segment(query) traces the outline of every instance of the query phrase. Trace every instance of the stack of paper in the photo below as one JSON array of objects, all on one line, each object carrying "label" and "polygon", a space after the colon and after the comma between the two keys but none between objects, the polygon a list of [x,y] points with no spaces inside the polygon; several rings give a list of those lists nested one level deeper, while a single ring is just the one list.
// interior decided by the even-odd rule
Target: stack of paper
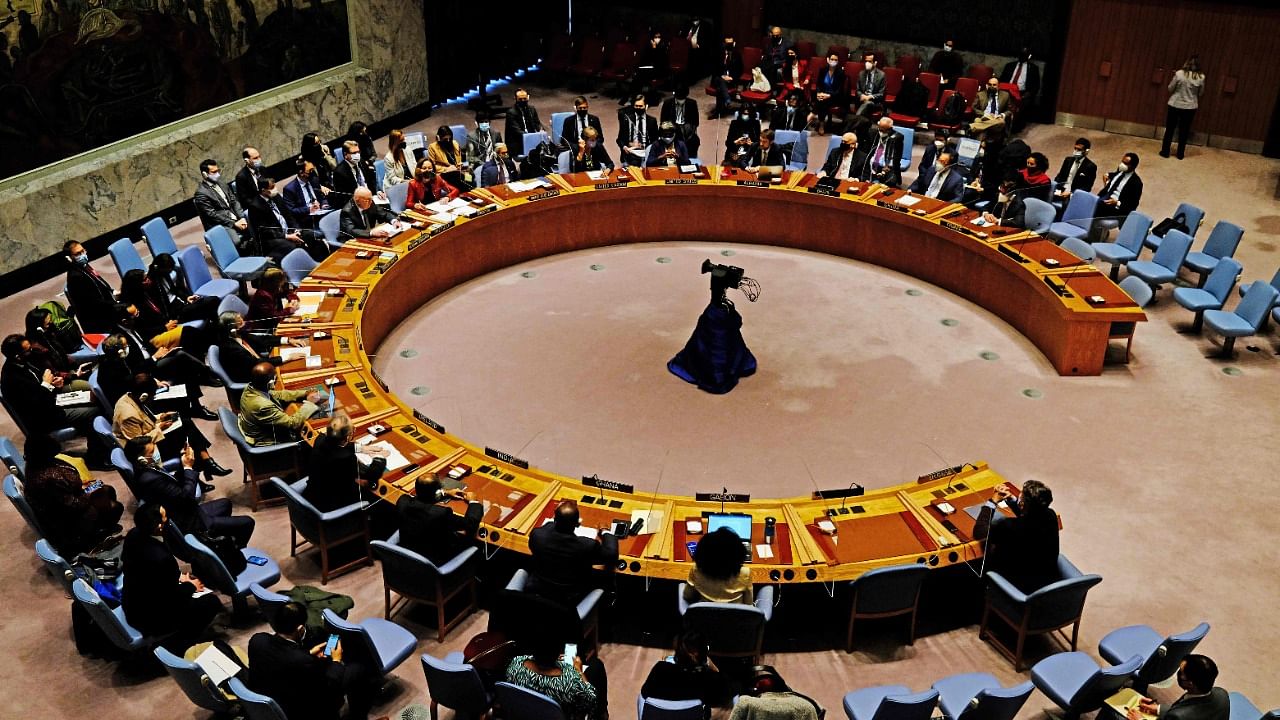
[{"label": "stack of paper", "polygon": [[301,358],[305,358],[311,355],[309,346],[307,347],[284,347],[280,348],[279,356],[283,362],[289,362]]},{"label": "stack of paper", "polygon": [[297,292],[299,302],[299,306],[297,312],[298,315],[311,315],[317,313],[325,297],[325,292]]},{"label": "stack of paper", "polygon": [[909,207],[915,205],[920,201],[918,197],[906,195],[895,200],[896,203],[905,207]]},{"label": "stack of paper", "polygon": [[386,471],[390,472],[404,467],[410,464],[409,460],[402,455],[391,443],[384,441],[379,441],[365,444],[357,453],[357,457],[362,463],[367,465],[372,462],[373,456],[368,454],[368,450],[374,448],[380,448],[386,451]]},{"label": "stack of paper", "polygon": [[86,390],[82,390],[56,394],[55,401],[57,406],[62,407],[81,405],[86,405],[93,402],[90,391]]}]

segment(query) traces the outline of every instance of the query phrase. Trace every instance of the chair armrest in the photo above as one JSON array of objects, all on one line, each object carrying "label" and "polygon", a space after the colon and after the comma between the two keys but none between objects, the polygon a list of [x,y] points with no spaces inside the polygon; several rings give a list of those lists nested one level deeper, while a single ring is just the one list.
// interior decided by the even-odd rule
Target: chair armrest
[{"label": "chair armrest", "polygon": [[986,575],[990,583],[989,589],[993,588],[998,590],[1015,602],[1022,604],[1027,602],[1028,596],[1003,577],[997,572],[993,571],[989,571]]},{"label": "chair armrest", "polygon": [[580,620],[585,620],[590,613],[594,611],[599,601],[605,592],[601,589],[594,589],[587,594],[576,606],[576,611]]},{"label": "chair armrest", "polygon": [[463,652],[459,651],[454,651],[449,653],[443,658],[445,662],[458,665],[465,664],[465,656]]},{"label": "chair armrest", "polygon": [[677,587],[678,611],[681,616],[685,615],[691,604],[685,600],[684,591],[687,585],[687,582],[680,582]]},{"label": "chair armrest", "polygon": [[529,574],[524,568],[517,570],[508,583],[505,589],[510,591],[523,592],[526,586]]},{"label": "chair armrest", "polygon": [[440,575],[445,576],[450,575],[464,565],[480,551],[475,547],[469,547],[444,564],[437,568]]},{"label": "chair armrest", "polygon": [[772,585],[766,585],[759,589],[754,604],[756,608],[762,612],[767,623],[771,618],[775,593],[775,587]]},{"label": "chair armrest", "polygon": [[276,476],[271,476],[271,480],[277,480],[287,485],[292,489],[299,494],[304,493],[309,484],[309,477],[303,477],[291,483],[289,483]]},{"label": "chair armrest", "polygon": [[323,522],[327,522],[337,520],[364,509],[370,504],[367,501],[361,500],[343,507],[327,512],[320,513],[318,517]]},{"label": "chair armrest", "polygon": [[1059,553],[1058,560],[1058,567],[1063,579],[1069,579],[1083,576],[1083,573],[1064,555]]},{"label": "chair armrest", "polygon": [[241,447],[251,455],[263,456],[278,453],[282,454],[287,451],[292,452],[296,450],[301,441],[291,441],[291,442],[271,444],[272,445],[256,446],[246,443]]},{"label": "chair armrest", "polygon": [[400,546],[400,531],[398,528],[385,542],[391,545]]}]

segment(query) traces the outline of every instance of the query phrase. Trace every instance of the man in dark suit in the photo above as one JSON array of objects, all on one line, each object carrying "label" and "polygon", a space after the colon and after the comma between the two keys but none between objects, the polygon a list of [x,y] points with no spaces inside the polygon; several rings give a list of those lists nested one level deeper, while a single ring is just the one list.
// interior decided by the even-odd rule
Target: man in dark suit
[{"label": "man in dark suit", "polygon": [[139,500],[164,506],[169,515],[184,533],[207,533],[212,536],[226,535],[231,537],[239,548],[246,547],[254,531],[255,521],[252,516],[232,516],[232,505],[230,499],[222,498],[201,503],[197,490],[201,487],[199,476],[195,467],[196,459],[194,450],[189,447],[184,448],[180,457],[182,468],[177,474],[171,473],[164,468],[155,442],[148,435],[139,435],[125,442],[124,450],[134,469],[134,481],[131,488]]},{"label": "man in dark suit", "polygon": [[1037,65],[1031,62],[1032,55],[1029,48],[1022,48],[1017,58],[1005,65],[999,75],[999,81],[1017,88],[1019,95],[1019,110],[1015,130],[1019,130],[1031,116],[1032,109],[1036,104],[1041,82],[1040,71]]},{"label": "man in dark suit", "polygon": [[206,159],[200,163],[201,181],[194,194],[193,201],[205,230],[220,225],[227,227],[232,233],[232,237],[244,237],[248,231],[248,223],[242,214],[242,209],[236,197],[222,180],[218,163],[212,159]]},{"label": "man in dark suit", "polygon": [[777,130],[803,131],[808,127],[810,111],[807,105],[803,105],[801,93],[793,92],[788,95],[785,105],[775,108],[770,114],[770,129]]},{"label": "man in dark suit", "polygon": [[356,189],[351,200],[341,211],[340,230],[347,238],[389,237],[393,232],[377,227],[385,223],[399,224],[396,215],[389,210],[375,205],[372,192],[369,188],[363,187]]},{"label": "man in dark suit", "polygon": [[115,298],[114,290],[90,264],[87,252],[81,243],[69,240],[63,247],[63,253],[69,264],[66,279],[66,293],[71,309],[85,333],[108,333],[113,330],[116,322],[114,310]]},{"label": "man in dark suit", "polygon": [[[242,315],[235,311],[225,311],[219,315],[218,320],[221,332],[218,344],[219,362],[228,376],[233,382],[246,383],[250,380],[252,368],[260,362],[271,361],[269,355],[272,348],[278,346],[278,339],[272,334],[250,332]],[[295,343],[300,346],[305,342],[300,340]]]},{"label": "man in dark suit", "polygon": [[857,135],[851,131],[842,135],[841,144],[831,150],[818,174],[822,177],[832,177],[843,180],[848,179],[858,179],[865,180],[869,165],[867,155],[859,149]]},{"label": "man in dark suit", "polygon": [[911,192],[921,193],[928,197],[950,202],[958,201],[963,191],[964,180],[960,172],[955,169],[955,154],[945,151],[938,155],[936,163],[932,166],[925,168],[908,189]]},{"label": "man in dark suit", "polygon": [[1098,192],[1099,204],[1095,212],[1098,217],[1116,217],[1122,219],[1139,206],[1144,184],[1136,172],[1139,162],[1138,154],[1130,152],[1123,155],[1121,162],[1115,171],[1104,176],[1102,189]]},{"label": "man in dark suit", "polygon": [[591,575],[593,566],[600,565],[611,568],[618,556],[617,538],[611,533],[603,532],[598,540],[579,536],[575,532],[579,525],[579,513],[576,502],[568,500],[559,504],[555,510],[552,523],[533,530],[528,539],[532,558],[531,576],[526,590],[571,606],[580,601],[591,589]]},{"label": "man in dark suit", "polygon": [[869,179],[891,187],[899,187],[901,183],[900,161],[903,153],[903,136],[895,131],[892,119],[886,116],[878,120],[876,133],[872,138],[872,144],[868,152]]},{"label": "man in dark suit", "polygon": [[[470,538],[479,526],[484,513],[483,504],[474,501],[474,495],[459,489],[445,491],[442,487],[442,479],[436,474],[417,480],[414,496],[401,497],[396,506],[399,515],[400,545],[427,558],[437,564],[443,564],[468,547]],[[452,500],[467,500],[467,509],[463,515],[456,514],[447,503]]]},{"label": "man in dark suit", "polygon": [[711,83],[716,93],[716,102],[709,116],[711,118],[717,118],[727,113],[731,95],[736,89],[739,79],[743,72],[743,63],[741,54],[732,35],[725,35],[720,57],[714,68],[711,78]]},{"label": "man in dark suit", "polygon": [[865,53],[863,59],[863,69],[859,71],[854,93],[854,102],[858,103],[857,114],[867,116],[883,106],[886,92],[886,77],[884,72],[877,67],[877,61],[874,53]]},{"label": "man in dark suit", "polygon": [[307,218],[310,224],[311,212],[328,208],[327,189],[323,188],[314,167],[310,162],[303,160],[299,164],[298,172],[295,178],[285,185],[282,195],[283,200],[290,213],[297,218]]},{"label": "man in dark suit", "polygon": [[646,158],[646,148],[658,138],[658,127],[656,119],[647,113],[647,103],[643,95],[637,95],[632,98],[631,109],[620,110],[618,114],[619,132],[616,140],[620,153],[620,164],[624,167],[631,165],[643,165]]},{"label": "man in dark suit", "polygon": [[1025,228],[1025,203],[1016,191],[1017,183],[1013,180],[1005,180],[1000,186],[996,204],[992,206],[988,212],[984,212],[982,216],[987,223],[1004,227]]},{"label": "man in dark suit", "polygon": [[257,194],[257,180],[262,177],[262,167],[263,163],[259,151],[251,146],[246,146],[241,153],[244,163],[234,179],[235,186],[234,190],[238,201],[242,207],[246,207]]},{"label": "man in dark suit", "polygon": [[537,110],[529,104],[529,93],[523,88],[518,88],[515,93],[515,100],[512,108],[507,112],[504,130],[504,139],[509,151],[518,156],[523,156],[527,153],[524,147],[524,133],[542,132],[543,128]]},{"label": "man in dark suit", "polygon": [[281,200],[273,195],[275,184],[270,178],[262,177],[256,180],[258,192],[248,202],[248,216],[254,235],[258,240],[264,253],[279,263],[282,258],[296,248],[303,247],[318,263],[329,255],[328,247],[311,229],[303,227],[304,221],[295,216]]},{"label": "man in dark suit", "polygon": [[323,656],[324,644],[308,649],[302,645],[306,634],[307,610],[301,603],[289,602],[280,607],[269,621],[274,634],[260,632],[255,634],[248,643],[248,662],[253,669],[248,678],[248,687],[275,700],[287,717],[320,720],[339,720],[344,694],[350,704],[348,718],[366,718],[373,701],[376,679],[369,670],[356,663],[344,662],[340,642],[329,657]]},{"label": "man in dark suit", "polygon": [[699,113],[696,101],[688,97],[689,89],[687,85],[681,84],[674,89],[674,97],[664,100],[660,108],[659,123],[671,122],[675,126],[678,138],[683,141],[691,157],[696,157],[700,146],[700,139],[697,135],[700,121]]},{"label": "man in dark suit", "polygon": [[748,106],[740,109],[730,123],[725,136],[725,154],[722,164],[740,167],[744,167],[746,158],[754,147],[762,130],[759,117],[754,108]]},{"label": "man in dark suit", "polygon": [[937,159],[938,154],[945,151],[950,152],[955,156],[957,148],[954,143],[950,142],[946,131],[942,129],[937,129],[934,133],[934,140],[930,144],[926,146],[919,164],[917,170],[922,173],[925,169],[934,165]]},{"label": "man in dark suit", "polygon": [[659,126],[658,140],[652,144],[645,160],[645,167],[689,165],[690,159],[686,146],[678,137],[673,123],[667,122]]},{"label": "man in dark suit", "polygon": [[775,132],[770,128],[760,133],[758,142],[748,154],[744,168],[753,171],[757,171],[762,167],[784,167],[786,163],[782,148],[775,141]]},{"label": "man in dark suit", "polygon": [[110,449],[93,429],[93,420],[101,414],[96,404],[64,407],[58,406],[55,397],[57,388],[62,385],[62,379],[55,376],[51,370],[36,368],[27,361],[31,348],[30,341],[20,334],[13,334],[4,338],[0,346],[5,361],[0,373],[0,390],[9,406],[18,412],[31,434],[47,434],[70,425],[87,438],[89,451],[86,461],[97,467],[107,467]]},{"label": "man in dark suit", "polygon": [[[98,366],[98,381],[109,403],[113,406],[131,387],[133,377],[139,373],[146,373],[170,383],[185,384],[189,408],[194,416],[203,417],[207,410],[201,404],[201,381],[212,375],[198,359],[182,350],[151,352],[150,346],[133,331],[117,326],[116,331],[105,339],[101,347],[102,357]],[[179,406],[168,409],[186,409]]]},{"label": "man in dark suit", "polygon": [[199,358],[180,347],[156,347],[149,343],[147,330],[137,327],[140,314],[136,305],[119,303],[115,305],[118,320],[115,332],[126,339],[128,348],[127,355],[135,355],[144,362],[148,360],[154,361],[154,368],[135,369],[135,372],[146,372],[167,381],[187,384],[189,394],[194,387],[197,397],[200,384],[219,388],[222,384]]},{"label": "man in dark suit", "polygon": [[344,153],[343,161],[338,164],[333,173],[334,193],[338,197],[330,201],[345,203],[360,187],[377,193],[376,172],[373,164],[373,160],[362,156],[358,142],[349,139],[343,143]]},{"label": "man in dark suit", "polygon": [[165,506],[158,503],[148,503],[139,506],[134,515],[134,526],[124,539],[121,561],[128,569],[128,581],[122,589],[121,606],[128,624],[149,637],[167,636],[160,644],[179,656],[199,639],[216,615],[226,610],[214,592],[194,597],[194,593],[205,589],[199,579],[180,572],[176,559],[163,540],[167,517]]},{"label": "man in dark suit", "polygon": [[494,159],[485,163],[480,170],[481,186],[486,187],[505,184],[519,179],[519,173],[516,165],[505,143],[498,143]]},{"label": "man in dark suit", "polygon": [[[1057,513],[1050,508],[1053,498],[1051,490],[1040,481],[1030,479],[1024,483],[1018,501],[1007,505],[1015,516],[1009,517],[995,512],[990,527],[987,568],[998,572],[1022,591],[1031,593],[1058,578],[1059,534]],[[1010,488],[1001,484],[994,489],[990,503],[1000,503],[1011,496]]]},{"label": "man in dark suit", "polygon": [[599,116],[589,113],[589,102],[584,96],[576,96],[574,100],[575,114],[565,119],[562,130],[562,138],[568,143],[569,147],[577,147],[577,142],[586,128],[590,127],[595,128],[599,136],[604,134]]},{"label": "man in dark suit", "polygon": [[1075,142],[1072,155],[1064,159],[1059,171],[1054,179],[1058,187],[1053,199],[1057,205],[1064,205],[1075,190],[1092,191],[1092,187],[1096,178],[1097,166],[1088,156],[1091,144],[1088,138],[1080,137]]},{"label": "man in dark suit", "polygon": [[1128,709],[1127,720],[1140,720],[1144,714],[1148,716],[1154,715],[1160,720],[1228,720],[1231,714],[1231,701],[1229,693],[1220,687],[1215,687],[1218,670],[1215,662],[1206,656],[1198,654],[1189,654],[1181,661],[1177,674],[1177,683],[1185,693],[1166,708],[1148,697],[1141,698],[1137,708]]}]

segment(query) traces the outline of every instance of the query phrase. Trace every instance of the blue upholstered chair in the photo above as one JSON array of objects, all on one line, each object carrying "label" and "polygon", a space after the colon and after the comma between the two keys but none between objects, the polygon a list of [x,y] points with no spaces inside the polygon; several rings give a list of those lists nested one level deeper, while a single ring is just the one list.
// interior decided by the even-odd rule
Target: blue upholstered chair
[{"label": "blue upholstered chair", "polygon": [[780,145],[792,144],[794,146],[786,169],[803,172],[807,169],[808,151],[808,131],[777,130],[775,134],[774,142]]},{"label": "blue upholstered chair", "polygon": [[939,693],[938,704],[945,720],[1011,720],[1023,706],[1034,688],[1029,680],[1005,689],[991,673],[979,672],[954,675],[935,682],[932,687]]},{"label": "blue upholstered chair", "polygon": [[638,694],[637,699],[637,720],[703,720],[706,716],[706,709],[701,701],[695,699],[676,701],[653,698],[647,698]]},{"label": "blue upholstered chair", "polygon": [[1053,205],[1037,198],[1024,198],[1025,209],[1024,222],[1026,229],[1041,235],[1046,234],[1052,225],[1056,214],[1056,210]]},{"label": "blue upholstered chair", "polygon": [[124,651],[130,653],[146,648],[153,641],[128,624],[122,607],[112,608],[108,607],[95,590],[84,579],[75,579],[72,583],[72,592],[76,601],[87,613],[94,623],[115,646]]},{"label": "blue upholstered chair", "polygon": [[[370,538],[367,515],[364,511],[368,503],[360,499],[343,507],[327,512],[321,512],[303,496],[308,484],[308,478],[303,478],[291,484],[286,483],[278,477],[272,477],[270,481],[284,499],[290,518],[290,556],[295,558],[299,547],[308,543],[321,552],[321,581],[323,585],[331,578],[356,568],[371,565],[373,558],[368,545]],[[330,549],[357,541],[364,551],[346,563],[336,568],[330,568]]]},{"label": "blue upholstered chair", "polygon": [[41,538],[35,542],[35,549],[37,556],[44,564],[49,573],[55,578],[67,593],[72,593],[72,583],[75,577],[71,566],[46,539]]},{"label": "blue upholstered chair", "polygon": [[417,643],[417,639],[412,633],[393,622],[377,618],[369,618],[354,624],[346,620],[327,608],[323,610],[324,625],[332,633],[339,634],[342,645],[344,661],[351,661],[377,672],[380,677],[388,674],[410,656]]},{"label": "blue upholstered chair", "polygon": [[459,717],[481,717],[491,709],[493,700],[475,667],[463,662],[462,652],[454,652],[442,659],[425,653],[419,657],[427,683],[432,717],[436,716],[438,705],[452,710]]},{"label": "blue upholstered chair", "polygon": [[218,315],[224,312],[233,311],[238,313],[243,316],[247,316],[249,309],[247,304],[238,295],[232,294],[222,298],[218,306]]},{"label": "blue upholstered chair", "polygon": [[409,184],[407,181],[390,186],[385,192],[391,209],[396,214],[403,212],[406,209]]},{"label": "blue upholstered chair", "polygon": [[[1080,624],[1088,590],[1103,580],[1099,575],[1082,573],[1061,553],[1058,559],[1058,579],[1030,593],[1024,593],[997,572],[988,570],[985,603],[980,626],[980,639],[986,639],[1014,663],[1016,672],[1024,669],[1023,652],[1027,636],[1058,632],[1064,639],[1068,639],[1072,650],[1076,649]],[[995,634],[989,631],[988,626],[993,617],[1002,621],[1016,632],[1016,643],[1012,649],[1001,643]],[[1069,638],[1060,631],[1067,626],[1073,627]]]},{"label": "blue upholstered chair", "polygon": [[3,483],[3,492],[36,535],[42,539],[46,534],[42,529],[32,509],[27,501],[16,477],[12,474],[6,474]]},{"label": "blue upholstered chair", "polygon": [[269,624],[281,607],[291,601],[289,597],[264,587],[258,583],[251,583],[249,587],[250,594],[254,597],[258,607]]},{"label": "blue upholstered chair", "polygon": [[119,442],[114,434],[111,421],[101,415],[94,418],[92,425],[92,430],[100,439],[104,447],[114,448],[118,446]]},{"label": "blue upholstered chair", "polygon": [[454,140],[459,146],[461,148],[465,149],[469,141],[469,134],[465,124],[453,124],[449,126],[453,134]]},{"label": "blue upholstered chair", "polygon": [[216,345],[212,345],[207,349],[206,361],[213,374],[220,379],[232,410],[238,413],[240,396],[247,384],[235,382],[230,378],[220,360],[220,348]]},{"label": "blue upholstered chair", "polygon": [[1233,257],[1241,241],[1244,230],[1236,224],[1221,220],[1214,226],[1203,248],[1199,251],[1189,252],[1182,265],[1200,276],[1197,287],[1205,285],[1207,274],[1211,272],[1221,259]]},{"label": "blue upholstered chair", "polygon": [[677,587],[678,608],[685,628],[699,630],[706,638],[714,656],[757,658],[762,652],[765,627],[772,615],[774,586],[766,585],[756,589],[754,604],[700,602],[688,603],[683,595],[686,583],[682,582]]},{"label": "blue upholstered chair", "polygon": [[260,446],[250,445],[240,431],[236,414],[226,407],[218,409],[219,416],[224,433],[234,442],[242,462],[244,482],[251,484],[251,504],[255,512],[261,504],[277,504],[285,502],[283,498],[264,501],[261,495],[259,483],[277,475],[296,475],[298,471],[298,446],[300,441],[296,441]]},{"label": "blue upholstered chair", "polygon": [[188,284],[194,294],[204,296],[223,298],[236,293],[240,284],[235,280],[225,278],[213,279],[203,254],[198,246],[192,245],[178,251],[175,257]]},{"label": "blue upholstered chair", "polygon": [[228,699],[218,687],[212,684],[207,674],[195,663],[175,655],[162,647],[155,647],[153,653],[186,696],[198,707],[217,713],[232,714],[237,704]]},{"label": "blue upholstered chair", "polygon": [[[1274,274],[1270,282],[1270,285],[1280,291],[1280,268],[1278,268]],[[1248,285],[1241,285],[1238,290],[1241,297],[1245,295]],[[1273,305],[1280,304],[1280,298],[1279,296]]]},{"label": "blue upholstered chair", "polygon": [[500,681],[495,684],[495,693],[498,703],[503,709],[504,717],[520,718],[520,720],[567,720],[560,705],[552,698],[542,693],[524,688],[507,682]]},{"label": "blue upholstered chair", "polygon": [[[1175,219],[1181,218],[1188,229],[1186,234],[1194,239],[1204,219],[1204,210],[1194,205],[1185,202],[1179,204],[1171,217]],[[1162,237],[1149,233],[1144,240],[1144,245],[1153,249],[1153,251],[1158,250],[1162,243]]]},{"label": "blue upholstered chair", "polygon": [[[602,589],[593,589],[587,593],[579,603],[572,609],[578,620],[577,633],[572,633],[582,640],[582,645],[589,646],[594,645],[598,632],[598,605],[604,594]],[[529,600],[536,601],[542,599],[525,592],[529,577],[529,572],[523,569],[517,569],[505,588],[506,593],[516,593],[527,595]],[[518,609],[513,614],[520,615]]]},{"label": "blue upholstered chair", "polygon": [[1280,720],[1280,707],[1264,713],[1251,701],[1241,693],[1233,691],[1228,693],[1230,698],[1230,711],[1229,720]]},{"label": "blue upholstered chair", "polygon": [[300,247],[292,250],[281,259],[281,267],[291,284],[298,285],[318,264],[306,249]]},{"label": "blue upholstered chair", "polygon": [[849,583],[852,598],[846,645],[846,652],[853,652],[854,622],[860,618],[883,618],[910,615],[908,644],[913,645],[915,636],[917,612],[922,585],[929,570],[926,566],[918,564],[907,564],[870,570]]},{"label": "blue upholstered chair", "polygon": [[126,237],[112,242],[107,249],[121,278],[129,271],[134,269],[146,271],[146,264],[134,245],[132,239]]},{"label": "blue upholstered chair", "polygon": [[[570,151],[565,150],[557,155],[557,172],[561,174],[567,174],[572,171],[571,155]],[[479,170],[477,169],[476,175],[479,176]]]},{"label": "blue upholstered chair", "polygon": [[6,436],[0,436],[0,459],[9,473],[14,475],[19,480],[24,479],[26,466],[24,455],[18,449],[11,439]]},{"label": "blue upholstered chair", "polygon": [[1083,652],[1065,652],[1052,655],[1036,663],[1031,672],[1033,684],[1064,711],[1066,720],[1073,720],[1082,714],[1098,710],[1105,700],[1127,684],[1142,664],[1142,658],[1136,654],[1120,664],[1104,668]]},{"label": "blue upholstered chair", "polygon": [[561,111],[559,112],[553,112],[550,117],[551,132],[553,141],[558,143],[563,136],[564,126],[565,122],[575,114],[573,111]]},{"label": "blue upholstered chair", "polygon": [[1144,694],[1150,684],[1159,683],[1174,676],[1184,658],[1193,651],[1210,629],[1209,624],[1203,622],[1188,631],[1163,637],[1148,625],[1136,625],[1120,628],[1107,634],[1099,644],[1099,655],[1115,666],[1136,655],[1144,661],[1133,678],[1133,688]]},{"label": "blue upholstered chair", "polygon": [[1210,329],[1225,337],[1220,357],[1233,358],[1235,340],[1239,337],[1247,337],[1258,333],[1269,311],[1277,299],[1278,290],[1260,279],[1250,284],[1243,297],[1233,311],[1219,310],[1205,310],[1204,315],[1204,322]]},{"label": "blue upholstered chair", "polygon": [[[23,416],[9,401],[0,391],[0,404],[9,415],[24,437],[31,435],[31,431]],[[51,437],[60,443],[65,442],[78,436],[78,431],[73,427],[65,427],[54,430],[50,434]]]},{"label": "blue upholstered chair", "polygon": [[1137,259],[1142,249],[1144,240],[1151,228],[1152,220],[1143,213],[1133,211],[1125,218],[1114,243],[1097,243],[1093,245],[1097,259],[1112,264],[1110,276],[1113,281],[1118,281],[1120,266]]},{"label": "blue upholstered chair", "polygon": [[340,164],[344,161],[345,152],[343,146],[340,145],[331,149],[331,152],[336,162]]},{"label": "blue upholstered chair", "polygon": [[229,231],[225,226],[218,225],[204,231],[204,238],[211,257],[222,276],[236,281],[242,284],[259,278],[270,264],[268,258],[256,256],[241,256]]},{"label": "blue upholstered chair", "polygon": [[382,188],[386,172],[385,167],[385,160],[381,158],[374,161],[376,188]]},{"label": "blue upholstered chair", "polygon": [[[1135,276],[1129,276],[1119,283],[1119,287],[1128,295],[1138,307],[1142,308],[1149,304],[1154,295],[1154,290],[1144,280]],[[1108,339],[1126,339],[1125,363],[1129,362],[1132,340],[1136,330],[1137,323],[1133,321],[1115,321],[1110,324]]]},{"label": "blue upholstered chair", "polygon": [[1081,238],[1075,237],[1068,237],[1062,240],[1061,247],[1066,251],[1087,262],[1093,261],[1096,255],[1093,245]]},{"label": "blue upholstered chair", "polygon": [[546,139],[547,135],[546,131],[537,131],[535,132],[527,132],[523,134],[523,145],[524,151],[520,156],[515,158],[518,162],[522,162],[527,155]]},{"label": "blue upholstered chair", "polygon": [[1189,251],[1192,241],[1190,236],[1177,230],[1169,230],[1151,261],[1133,260],[1126,265],[1126,269],[1129,274],[1139,277],[1157,289],[1161,284],[1171,282],[1177,278],[1178,272]]},{"label": "blue upholstered chair", "polygon": [[912,160],[914,153],[914,133],[915,131],[913,127],[903,127],[895,126],[894,131],[903,136],[903,143],[902,156],[900,162],[900,171],[904,172],[910,169],[913,164]]},{"label": "blue upholstered chair", "polygon": [[327,245],[332,249],[338,249],[345,243],[345,239],[340,237],[341,231],[340,232],[341,215],[340,211],[335,209],[320,217],[318,227],[325,239]]},{"label": "blue upholstered chair", "polygon": [[1224,306],[1230,291],[1235,285],[1243,267],[1234,258],[1222,258],[1214,267],[1200,288],[1174,288],[1172,295],[1174,300],[1182,307],[1194,312],[1194,318],[1191,328],[1192,332],[1199,333],[1203,323],[1203,313],[1207,310],[1219,310]]},{"label": "blue upholstered chair", "polygon": [[[392,591],[402,596],[401,602],[416,601],[435,607],[437,623],[437,641],[442,642],[449,631],[464,619],[477,607],[476,570],[481,556],[478,547],[467,547],[444,564],[438,566],[424,556],[399,545],[398,530],[387,542],[374,540],[371,544],[372,553],[381,563],[384,588],[384,616],[389,620],[395,608],[391,600]],[[465,593],[464,602],[452,617],[446,616],[446,606],[450,601]]]},{"label": "blue upholstered chair", "polygon": [[1052,223],[1046,234],[1050,239],[1059,242],[1068,237],[1085,238],[1089,233],[1095,216],[1098,199],[1095,194],[1081,190],[1076,190],[1072,194],[1060,221]]},{"label": "blue upholstered chair", "polygon": [[913,694],[907,686],[895,685],[884,685],[865,688],[847,693],[843,699],[844,710],[849,720],[929,720],[939,698],[939,691],[932,689]]},{"label": "blue upholstered chair", "polygon": [[252,584],[268,587],[280,579],[280,569],[277,563],[268,557],[265,551],[258,548],[250,547],[243,548],[241,552],[245,557],[258,556],[266,559],[266,564],[262,565],[247,563],[245,570],[234,577],[219,557],[208,547],[193,535],[187,533],[183,538],[192,552],[191,561],[194,572],[208,587],[232,598],[234,610],[238,613],[246,609],[246,600]]},{"label": "blue upholstered chair", "polygon": [[274,699],[249,690],[238,677],[232,677],[228,682],[228,688],[238,699],[246,720],[289,720]]},{"label": "blue upholstered chair", "polygon": [[169,254],[177,259],[178,247],[168,227],[161,217],[155,217],[143,223],[141,227],[143,238],[147,245],[153,258],[161,254]]}]

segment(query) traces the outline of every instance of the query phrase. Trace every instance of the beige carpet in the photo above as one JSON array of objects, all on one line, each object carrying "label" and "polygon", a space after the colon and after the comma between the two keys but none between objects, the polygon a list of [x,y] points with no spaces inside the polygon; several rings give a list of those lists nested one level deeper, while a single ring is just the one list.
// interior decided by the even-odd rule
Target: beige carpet
[{"label": "beige carpet", "polygon": [[[1090,595],[1080,647],[1096,657],[1096,642],[1112,628],[1139,622],[1173,633],[1206,619],[1214,627],[1200,648],[1222,666],[1220,685],[1247,693],[1260,707],[1280,707],[1280,636],[1269,611],[1280,590],[1274,543],[1280,524],[1269,506],[1277,438],[1280,368],[1275,333],[1241,344],[1234,362],[1206,359],[1218,341],[1177,333],[1189,317],[1163,292],[1135,340],[1133,361],[1093,378],[1059,378],[1030,343],[982,309],[902,275],[835,258],[719,243],[732,238],[708,238],[704,245],[626,247],[540,260],[460,287],[416,314],[383,347],[378,361],[399,394],[472,440],[520,451],[541,466],[570,475],[594,472],[652,489],[661,471],[664,491],[683,492],[731,483],[763,495],[802,494],[810,487],[800,456],[823,487],[857,480],[871,486],[893,484],[942,465],[983,458],[1013,481],[1036,476],[1053,486],[1064,522],[1063,549],[1082,568],[1106,578]],[[13,661],[0,666],[0,699],[12,717],[204,718],[167,678],[144,678],[115,664],[78,657],[71,640],[67,601],[33,556],[32,535],[6,502],[0,520],[11,549],[0,561],[0,593],[9,612],[2,626]],[[1280,218],[1274,198],[1280,161],[1195,147],[1183,162],[1159,159],[1155,141],[1088,133],[1103,168],[1131,149],[1143,156],[1144,210],[1160,219],[1186,198],[1207,208],[1207,224],[1227,218],[1247,229],[1238,257],[1248,279],[1269,279],[1280,262]],[[898,627],[869,628],[861,651],[773,652],[765,658],[837,716],[844,691],[890,681],[921,689],[948,674],[984,670],[1009,683],[1019,676],[968,627],[930,631],[910,648],[898,646]],[[706,297],[696,264],[704,257],[742,265],[765,286],[759,304],[739,303],[762,371],[728,396],[713,399],[667,375],[662,363],[681,346]],[[797,627],[829,626],[833,646],[843,637],[846,606],[817,589],[785,588],[769,643],[775,650],[796,647]],[[636,692],[650,664],[666,653],[656,647],[606,644],[613,717],[632,717]],[[320,583],[312,553],[289,560],[287,513],[277,507],[259,512],[254,543],[282,561],[282,586]],[[332,581],[328,587],[357,598],[353,618],[381,616],[379,571],[371,567]],[[476,613],[439,646],[420,612],[411,611],[398,619],[422,638],[417,651],[443,655],[483,628],[486,614]],[[387,713],[427,697],[416,657],[397,669],[397,691],[378,707]],[[60,278],[3,300],[10,331],[19,331],[23,312],[62,289]],[[1078,131],[1035,126],[1026,140],[1057,164]],[[670,584],[627,584],[628,603],[673,604]],[[534,90],[542,117],[570,106],[571,92]],[[478,330],[432,344],[432,324],[460,318]],[[705,123],[703,161],[716,161],[725,122]],[[204,425],[220,461],[235,467],[235,452],[210,422]],[[467,113],[448,108],[413,130],[470,119]],[[218,485],[247,512],[245,492],[233,475]],[[613,101],[600,97],[592,106],[614,135]],[[1052,704],[1037,692],[1019,717],[1035,717]],[[180,246],[199,241],[198,222],[174,230]],[[256,622],[226,633],[238,645],[260,627]],[[508,572],[501,556],[489,563],[493,586]],[[811,155],[816,165],[827,139],[814,138]],[[644,637],[649,645],[665,640],[658,627]],[[16,434],[7,417],[0,419],[0,434]],[[413,361],[397,355],[404,348],[421,352]],[[102,258],[94,266],[111,276],[110,261]],[[223,404],[221,391],[209,391],[210,404]],[[609,619],[622,636],[627,619]]]}]

